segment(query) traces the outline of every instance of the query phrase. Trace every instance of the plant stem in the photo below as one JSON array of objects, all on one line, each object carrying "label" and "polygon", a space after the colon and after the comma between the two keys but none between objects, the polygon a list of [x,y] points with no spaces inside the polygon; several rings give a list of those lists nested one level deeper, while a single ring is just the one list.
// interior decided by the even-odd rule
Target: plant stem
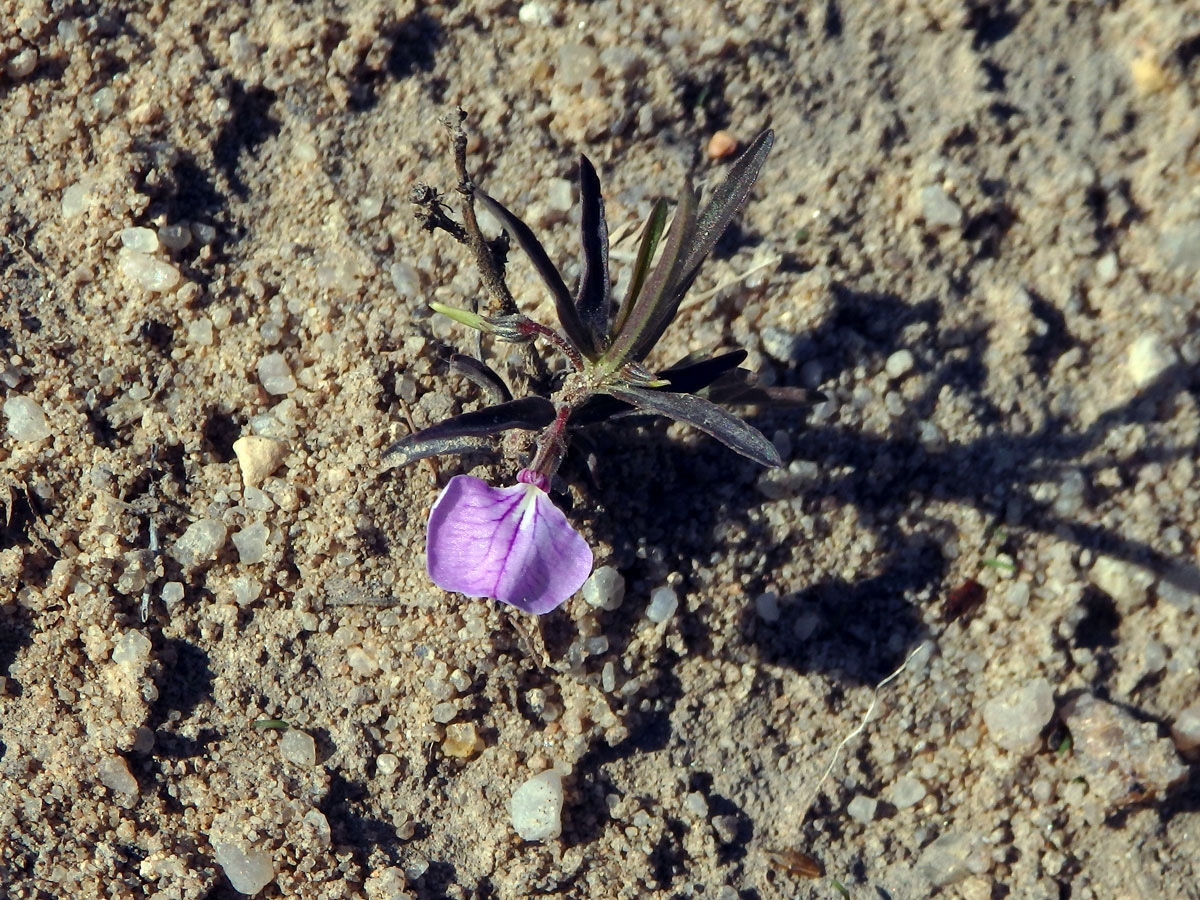
[{"label": "plant stem", "polygon": [[572,408],[568,405],[559,406],[555,420],[542,431],[537,441],[537,452],[529,468],[543,476],[549,481],[557,470],[567,450],[566,423]]},{"label": "plant stem", "polygon": [[547,340],[566,356],[577,371],[583,371],[584,361],[578,350],[567,341],[555,330],[531,319],[525,318],[515,326],[520,333],[531,337],[538,336]]}]

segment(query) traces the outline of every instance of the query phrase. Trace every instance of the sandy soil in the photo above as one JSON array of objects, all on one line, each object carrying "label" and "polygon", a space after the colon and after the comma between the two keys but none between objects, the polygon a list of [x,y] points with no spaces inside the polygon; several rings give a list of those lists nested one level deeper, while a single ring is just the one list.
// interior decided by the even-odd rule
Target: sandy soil
[{"label": "sandy soil", "polygon": [[[525,3],[63,3],[2,1],[0,15],[0,381],[8,430],[0,436],[0,891],[7,898],[234,898],[231,880],[260,874],[262,897],[345,898],[1030,898],[1196,897],[1200,785],[1186,755],[1197,735],[1200,527],[1194,456],[1200,436],[1200,10],[1194,4],[895,0],[884,2]],[[720,128],[744,142],[769,124],[778,141],[755,196],[704,272],[662,349],[662,360],[714,346],[745,346],[768,380],[821,389],[830,400],[802,415],[761,409],[753,421],[784,450],[786,469],[766,473],[683,427],[615,427],[600,435],[601,486],[573,485],[573,520],[627,585],[623,605],[603,612],[577,597],[540,624],[436,589],[424,575],[424,520],[438,489],[427,466],[383,471],[378,452],[406,432],[402,400],[420,426],[480,401],[445,365],[463,330],[428,314],[429,299],[462,306],[481,286],[466,252],[417,226],[408,197],[417,182],[454,186],[442,115],[465,106],[478,181],[532,223],[557,261],[576,257],[573,169],[581,150],[600,168],[613,230],[633,224],[690,172],[710,186],[727,165],[704,152]],[[507,803],[520,783],[552,766],[563,774],[562,836],[525,843],[514,832]],[[248,487],[232,445],[247,434],[283,441],[269,477]],[[527,311],[549,323],[553,311],[529,266],[514,257],[510,283]],[[874,684],[909,659],[824,783],[819,776],[871,703]],[[439,464],[510,483],[514,459]],[[650,593],[669,585],[680,601],[668,622],[646,619]]]}]

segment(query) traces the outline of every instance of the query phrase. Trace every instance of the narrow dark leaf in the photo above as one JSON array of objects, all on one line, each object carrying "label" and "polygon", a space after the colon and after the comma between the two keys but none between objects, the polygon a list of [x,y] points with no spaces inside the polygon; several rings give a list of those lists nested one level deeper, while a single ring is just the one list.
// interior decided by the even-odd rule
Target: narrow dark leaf
[{"label": "narrow dark leaf", "polygon": [[738,369],[713,384],[706,393],[707,397],[717,403],[739,405],[766,405],[774,407],[809,407],[827,399],[826,394],[800,387],[782,386],[760,387],[754,383],[752,373]]},{"label": "narrow dark leaf", "polygon": [[702,264],[748,197],[773,144],[773,131],[767,130],[760,134],[736,162],[696,221],[678,264],[674,267],[652,320],[640,334],[629,358],[639,362],[649,353],[676,315],[679,305],[697,276]]},{"label": "narrow dark leaf", "polygon": [[568,420],[568,428],[573,429],[582,428],[604,422],[633,410],[631,405],[606,394],[595,394],[590,397],[579,406],[572,410]]},{"label": "narrow dark leaf", "polygon": [[[745,350],[737,349],[715,357],[696,360],[688,358],[659,373],[658,377],[668,381],[668,389],[680,393],[694,393],[702,390],[730,373],[747,355]],[[594,395],[573,411],[569,421],[570,427],[585,427],[618,417],[624,417],[636,411],[630,404],[605,394]],[[643,413],[643,415],[655,415],[655,413]]]},{"label": "narrow dark leaf", "polygon": [[460,455],[472,452],[494,450],[494,442],[490,438],[466,436],[434,438],[426,440],[417,440],[418,435],[412,435],[386,449],[383,455],[388,469],[403,466],[437,455]]},{"label": "narrow dark leaf", "polygon": [[718,187],[698,219],[694,235],[694,242],[689,250],[682,270],[686,275],[699,268],[747,199],[773,145],[774,133],[768,128],[759,134],[744,153],[734,162],[729,173]]},{"label": "narrow dark leaf", "polygon": [[644,229],[639,249],[631,275],[630,285],[616,319],[613,329],[614,334],[620,332],[640,293],[665,227],[668,208],[665,200],[661,198],[656,201]]},{"label": "narrow dark leaf", "polygon": [[451,371],[463,376],[480,388],[491,402],[497,404],[512,400],[511,392],[500,376],[490,367],[478,359],[462,354],[454,353],[449,360]]},{"label": "narrow dark leaf", "polygon": [[625,386],[608,388],[606,392],[641,409],[684,422],[710,435],[737,452],[765,466],[780,466],[782,462],[776,449],[758,430],[710,401],[694,395]]},{"label": "narrow dark leaf", "polygon": [[554,297],[556,311],[566,337],[577,347],[581,347],[586,339],[586,332],[572,301],[570,292],[560,274],[531,230],[525,223],[501,204],[480,189],[476,188],[475,199],[498,220],[529,258]]},{"label": "narrow dark leaf", "polygon": [[586,156],[581,155],[579,164],[581,209],[582,271],[575,306],[590,344],[580,347],[588,357],[595,358],[605,346],[611,314],[610,279],[608,264],[608,234],[600,183],[596,171]]},{"label": "narrow dark leaf", "polygon": [[671,390],[682,393],[696,393],[714,382],[745,360],[748,352],[743,349],[736,349],[715,357],[693,361],[689,360],[682,361],[658,373],[660,377],[668,381]]},{"label": "narrow dark leaf", "polygon": [[605,358],[614,369],[630,360],[640,361],[646,353],[638,354],[637,348],[641,346],[645,334],[655,329],[659,320],[673,318],[674,309],[666,310],[661,307],[671,302],[667,292],[690,244],[695,224],[697,196],[689,181],[685,186],[670,226],[667,230],[664,247],[658,261],[632,306],[621,330],[617,332]]},{"label": "narrow dark leaf", "polygon": [[[536,430],[549,424],[555,417],[555,406],[545,398],[533,396],[510,401],[452,417],[437,423],[402,439],[383,452],[385,457],[395,453],[405,453],[412,448],[450,439],[466,437],[483,438],[510,429]],[[445,452],[458,452],[462,451],[435,450],[425,456]],[[423,457],[417,456],[404,460],[408,462]]]}]

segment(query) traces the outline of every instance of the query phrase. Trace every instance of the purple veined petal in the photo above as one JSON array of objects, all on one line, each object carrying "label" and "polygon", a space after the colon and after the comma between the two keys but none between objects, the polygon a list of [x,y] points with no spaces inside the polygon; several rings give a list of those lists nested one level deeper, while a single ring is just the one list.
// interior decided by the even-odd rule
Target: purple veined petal
[{"label": "purple veined petal", "polygon": [[494,488],[479,478],[459,474],[451,479],[431,510],[427,533],[427,572],[438,587],[470,596],[494,598],[528,612],[542,614],[553,610],[580,588],[590,572],[594,558],[586,542],[544,492],[536,484],[522,483],[506,488]]}]

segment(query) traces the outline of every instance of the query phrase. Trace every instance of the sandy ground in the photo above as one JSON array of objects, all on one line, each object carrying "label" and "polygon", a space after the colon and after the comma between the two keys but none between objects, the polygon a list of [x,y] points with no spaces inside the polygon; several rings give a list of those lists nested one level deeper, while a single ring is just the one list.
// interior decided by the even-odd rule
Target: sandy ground
[{"label": "sandy ground", "polygon": [[[1200,784],[1187,756],[1197,734],[1200,526],[1194,457],[1200,420],[1200,8],[1188,3],[916,2],[557,3],[106,3],[83,5],[0,2],[0,383],[6,416],[0,454],[0,895],[10,898],[221,898],[258,878],[263,898],[574,898],[1197,898]],[[417,182],[454,186],[442,115],[465,106],[478,181],[532,223],[557,261],[575,259],[574,162],[582,150],[601,170],[612,228],[630,227],[689,173],[710,186],[728,164],[703,152],[720,128],[744,142],[769,124],[778,141],[755,196],[702,275],[662,348],[662,361],[714,346],[743,346],[769,381],[821,389],[830,400],[803,414],[761,409],[753,420],[785,452],[786,468],[769,473],[680,427],[615,427],[597,436],[604,478],[572,485],[574,521],[627,586],[620,608],[598,611],[578,596],[540,624],[437,590],[424,575],[424,520],[438,489],[425,465],[383,472],[378,451],[405,433],[403,400],[420,426],[480,401],[445,369],[463,329],[429,316],[429,299],[462,306],[481,288],[467,253],[416,225],[408,197]],[[520,783],[553,766],[564,776],[561,837],[525,843],[514,832],[507,803]],[[232,444],[246,434],[275,439],[270,475],[247,487]],[[510,283],[527,311],[549,323],[553,311],[529,266],[514,257]],[[824,782],[819,775],[870,705],[874,684],[909,659]],[[509,484],[516,460],[441,462]],[[646,619],[651,592],[670,585],[680,605],[666,623]]]}]

